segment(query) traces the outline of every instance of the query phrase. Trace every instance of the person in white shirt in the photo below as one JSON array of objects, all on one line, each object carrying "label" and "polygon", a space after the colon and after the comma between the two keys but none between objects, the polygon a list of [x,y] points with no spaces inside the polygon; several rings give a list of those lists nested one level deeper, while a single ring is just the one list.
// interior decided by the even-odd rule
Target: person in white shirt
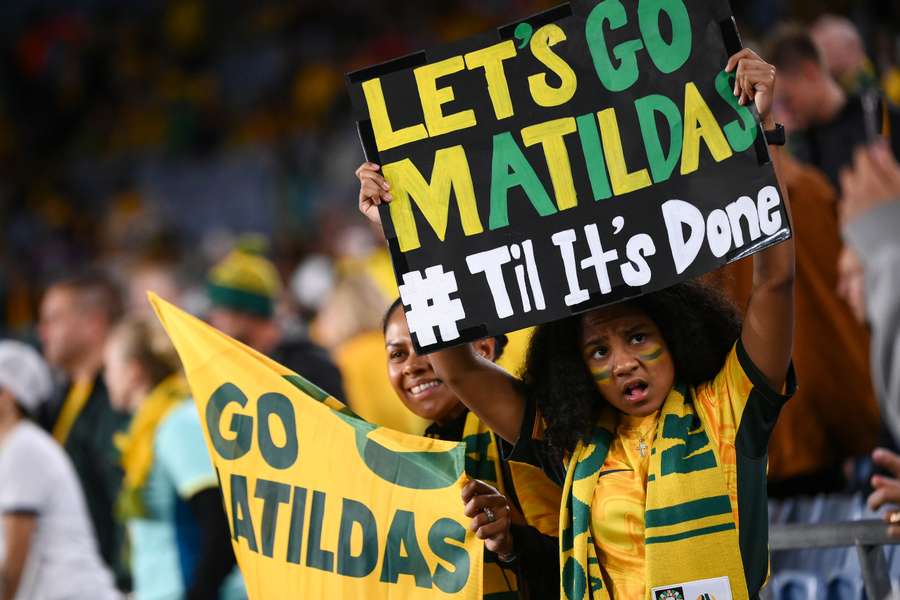
[{"label": "person in white shirt", "polygon": [[64,451],[52,438],[29,419],[51,392],[51,376],[47,367],[37,352],[23,343],[6,340],[0,342],[0,520],[0,600],[117,600],[121,597],[114,587],[112,576],[101,560],[81,488],[70,460]]}]

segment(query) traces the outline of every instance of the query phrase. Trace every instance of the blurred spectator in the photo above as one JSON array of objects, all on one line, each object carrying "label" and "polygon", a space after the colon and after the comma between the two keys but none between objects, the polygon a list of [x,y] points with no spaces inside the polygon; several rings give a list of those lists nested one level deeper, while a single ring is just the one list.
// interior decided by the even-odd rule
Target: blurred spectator
[{"label": "blurred spectator", "polygon": [[[791,133],[790,148],[797,158],[820,169],[837,188],[840,169],[851,163],[853,147],[866,141],[867,132],[866,115],[861,96],[848,96],[827,70],[819,53],[809,34],[805,30],[795,26],[786,26],[779,29],[769,42],[766,55],[779,71],[776,93],[776,102],[781,104],[788,117],[786,124]],[[871,116],[875,127],[889,140],[895,155],[900,155],[900,111],[881,100]]]},{"label": "blurred spectator", "polygon": [[382,320],[389,303],[376,286],[365,274],[345,276],[328,296],[313,326],[318,333],[316,337],[330,349],[342,374],[349,406],[358,414],[368,421],[400,431],[421,435],[430,423],[408,410],[392,388],[385,365],[387,352],[382,331]]},{"label": "blurred spectator", "polygon": [[866,324],[864,287],[865,285],[863,268],[858,256],[851,246],[845,245],[838,260],[838,293],[848,305],[857,321],[862,324]]},{"label": "blurred spectator", "polygon": [[[783,408],[769,442],[769,495],[775,497],[843,491],[846,483],[842,468],[846,459],[868,454],[878,442],[880,419],[878,407],[869,377],[868,334],[836,292],[838,276],[837,265],[842,246],[838,221],[836,191],[818,171],[784,155],[781,174],[790,197],[797,257],[796,286],[796,317],[793,359],[798,375],[804,382],[795,395]],[[748,261],[738,261],[708,276],[724,288],[740,308],[746,307],[752,287],[752,264]]]},{"label": "blurred spectator", "polygon": [[[397,5],[389,17],[374,3],[326,4],[264,0],[248,3],[217,3],[206,0],[170,0],[138,3],[80,2],[62,5],[28,2],[0,2],[0,23],[7,43],[0,47],[0,220],[5,235],[0,247],[0,329],[27,336],[36,318],[39,291],[53,272],[103,260],[108,268],[124,265],[153,218],[172,225],[171,232],[193,251],[211,231],[254,229],[290,242],[303,251],[286,258],[283,246],[273,256],[283,274],[291,271],[306,253],[323,253],[336,264],[344,257],[343,250],[329,247],[329,229],[321,227],[323,206],[338,206],[349,188],[345,174],[361,155],[342,73],[507,22],[510,14],[528,14],[553,5],[549,0],[477,3],[465,0]],[[381,254],[373,270],[387,287],[395,287],[389,259]],[[337,209],[338,220],[345,226],[359,218]],[[201,309],[190,294],[182,299],[192,311]],[[195,262],[202,253],[191,251],[184,259]],[[191,265],[190,272],[202,273],[208,265]]]},{"label": "blurred spectator", "polygon": [[810,35],[831,75],[848,95],[855,95],[877,84],[877,79],[874,67],[866,54],[862,39],[855,25],[848,18],[830,14],[819,16],[810,29]]},{"label": "blurred spectator", "polygon": [[123,489],[119,501],[119,515],[127,520],[135,595],[140,599],[155,598],[198,600],[237,598],[246,596],[235,568],[235,559],[230,541],[229,527],[216,476],[208,455],[198,413],[180,369],[178,356],[161,327],[154,321],[129,318],[116,327],[106,346],[104,375],[113,405],[118,409],[135,414],[122,446],[122,463],[125,473]]},{"label": "blurred spectator", "polygon": [[[320,254],[315,254],[306,257],[296,268],[290,277],[289,285],[293,298],[296,302],[300,313],[305,316],[314,316],[323,308],[330,293],[334,287],[336,276],[334,266],[330,258]],[[310,334],[312,339],[327,346],[324,341],[316,338],[317,333],[311,330]]]},{"label": "blurred spectator", "polygon": [[[845,170],[841,177],[843,200],[841,217],[845,239],[854,250],[862,267],[865,286],[862,296],[866,317],[872,330],[872,376],[887,424],[896,439],[900,437],[900,238],[896,235],[900,224],[900,166],[883,143],[867,148],[857,148],[852,169]],[[880,448],[873,453],[873,461],[893,476],[875,475],[870,482],[874,490],[867,501],[873,510],[885,504],[900,504],[900,456],[886,449]],[[900,510],[886,513],[890,534],[900,539]]]},{"label": "blurred spectator", "polygon": [[104,348],[109,332],[122,313],[122,302],[118,288],[108,276],[99,271],[90,271],[54,283],[47,291],[41,304],[39,333],[47,361],[62,372],[65,379],[54,400],[46,405],[40,416],[41,423],[65,449],[71,458],[84,490],[90,515],[97,534],[101,555],[117,574],[117,581],[121,588],[128,588],[127,574],[122,555],[123,530],[114,518],[115,500],[119,493],[122,478],[118,454],[113,441],[115,435],[127,427],[129,416],[112,408],[101,374]]},{"label": "blurred spectator", "polygon": [[129,270],[127,296],[127,311],[129,315],[155,318],[152,308],[148,300],[147,293],[151,291],[155,293],[165,300],[178,306],[182,306],[182,286],[179,280],[179,266],[176,261],[165,258],[147,257],[138,260]]},{"label": "blurred spectator", "polygon": [[877,144],[871,148],[857,148],[853,168],[842,173],[842,221],[844,237],[854,250],[862,265],[865,284],[864,299],[867,319],[872,331],[872,377],[887,423],[896,439],[900,439],[900,236],[900,166],[885,145]]},{"label": "blurred spectator", "polygon": [[246,237],[227,256],[210,270],[207,281],[207,290],[211,305],[207,318],[212,326],[303,376],[336,398],[345,399],[340,373],[324,350],[300,335],[288,337],[273,317],[275,304],[282,292],[281,278],[274,265],[262,255],[264,244],[256,238]]},{"label": "blurred spectator", "polygon": [[100,557],[82,491],[70,459],[50,436],[29,420],[53,390],[49,369],[36,351],[21,342],[0,341],[0,483],[0,513],[3,519],[0,531],[0,596],[2,600],[60,599],[83,600],[111,600],[119,597],[110,574]]},{"label": "blurred spectator", "polygon": [[[874,490],[867,499],[868,507],[874,511],[885,505],[900,505],[900,455],[885,448],[877,448],[872,454],[873,462],[891,476],[877,474],[872,477],[871,483]],[[900,511],[894,510],[885,513],[885,519],[889,524],[888,532],[891,536],[900,539]]]}]

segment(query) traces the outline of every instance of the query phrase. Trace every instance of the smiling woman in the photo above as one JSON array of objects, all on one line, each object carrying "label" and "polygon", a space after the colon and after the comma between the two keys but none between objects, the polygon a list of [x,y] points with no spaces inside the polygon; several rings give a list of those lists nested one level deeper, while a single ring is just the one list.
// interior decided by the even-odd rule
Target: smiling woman
[{"label": "smiling woman", "polygon": [[[390,306],[384,321],[385,342],[388,359],[388,375],[394,390],[411,412],[432,422],[439,427],[443,427],[467,413],[467,409],[451,390],[436,376],[427,357],[418,355],[414,350],[408,326],[399,299]],[[504,335],[496,338],[486,338],[472,344],[477,352],[493,362],[499,358],[506,340]],[[435,426],[431,426],[432,436],[439,437],[434,435]]]},{"label": "smiling woman", "polygon": [[[463,491],[467,516],[474,517],[472,527],[480,538],[485,539],[484,596],[516,598],[527,588],[531,595],[523,597],[554,597],[558,590],[554,573],[528,568],[526,563],[515,559],[517,549],[512,544],[512,533],[520,538],[544,541],[552,546],[556,546],[556,538],[542,533],[529,525],[526,517],[554,512],[558,501],[558,489],[542,498],[518,495],[514,486],[521,473],[501,459],[500,440],[482,421],[463,404],[453,391],[434,371],[429,356],[420,356],[415,351],[399,298],[389,308],[383,320],[389,379],[396,393],[411,412],[434,423],[425,430],[425,436],[451,441],[462,441],[466,446],[465,472],[472,480]],[[506,343],[506,335],[478,340],[469,345],[478,355],[493,363],[500,357]],[[531,473],[530,489],[546,490],[555,486],[539,473]]]}]

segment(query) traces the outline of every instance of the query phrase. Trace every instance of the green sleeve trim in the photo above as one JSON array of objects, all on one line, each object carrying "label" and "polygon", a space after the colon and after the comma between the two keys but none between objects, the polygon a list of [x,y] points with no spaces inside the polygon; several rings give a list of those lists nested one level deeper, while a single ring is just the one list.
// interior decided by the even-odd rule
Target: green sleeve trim
[{"label": "green sleeve trim", "polygon": [[736,345],[736,352],[739,364],[756,390],[768,401],[779,407],[789,400],[797,391],[797,381],[793,361],[789,362],[785,380],[785,393],[774,390],[770,387],[765,377],[749,356],[746,351],[740,338]]}]

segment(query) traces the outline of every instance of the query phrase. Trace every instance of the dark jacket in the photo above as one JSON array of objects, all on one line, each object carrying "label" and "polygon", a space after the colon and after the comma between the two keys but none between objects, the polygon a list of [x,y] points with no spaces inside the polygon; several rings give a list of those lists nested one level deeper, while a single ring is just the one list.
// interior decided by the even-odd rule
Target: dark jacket
[{"label": "dark jacket", "polygon": [[345,397],[342,379],[340,372],[326,351],[322,348],[304,338],[294,337],[282,340],[279,344],[270,354],[270,358],[300,375],[339,400],[345,401]]}]

